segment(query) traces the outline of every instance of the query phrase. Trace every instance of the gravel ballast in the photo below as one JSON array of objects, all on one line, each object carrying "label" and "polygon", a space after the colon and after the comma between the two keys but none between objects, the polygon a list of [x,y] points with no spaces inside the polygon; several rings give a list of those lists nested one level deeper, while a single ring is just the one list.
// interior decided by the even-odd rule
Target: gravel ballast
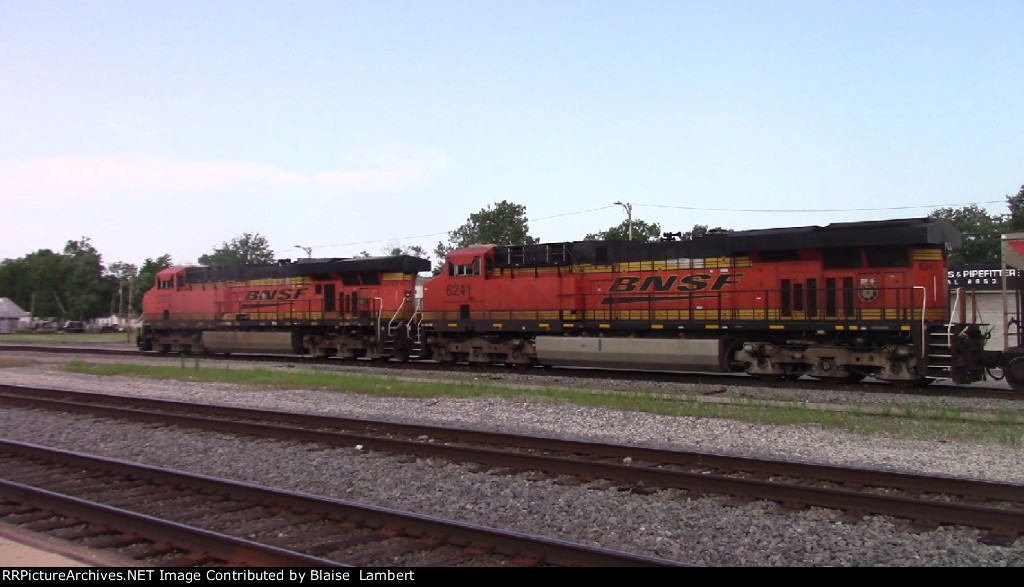
[{"label": "gravel ballast", "polygon": [[[388,507],[703,565],[735,566],[1024,566],[1024,538],[1007,547],[980,543],[983,531],[955,526],[919,531],[903,520],[877,515],[853,521],[837,511],[815,508],[793,513],[763,501],[733,506],[716,497],[693,499],[673,489],[643,496],[592,485],[565,485],[527,475],[494,475],[438,460],[395,457],[349,448],[328,449],[287,442],[257,441],[215,433],[111,421],[86,416],[0,408],[0,431],[7,438]],[[808,426],[774,426],[710,418],[673,417],[530,400],[429,398],[425,399],[384,398],[324,391],[248,389],[240,386],[70,374],[59,369],[66,357],[0,369],[5,383],[325,414],[454,425],[499,431],[595,440],[750,456],[778,457],[836,464],[1024,483],[1024,459],[1019,448],[993,443],[872,437]],[[957,399],[961,410],[1005,409],[989,400]],[[841,393],[829,390],[812,399],[824,402],[844,401]],[[885,393],[857,400],[886,403]],[[726,391],[746,398],[752,391],[738,387]],[[901,404],[914,401],[901,394]]]}]

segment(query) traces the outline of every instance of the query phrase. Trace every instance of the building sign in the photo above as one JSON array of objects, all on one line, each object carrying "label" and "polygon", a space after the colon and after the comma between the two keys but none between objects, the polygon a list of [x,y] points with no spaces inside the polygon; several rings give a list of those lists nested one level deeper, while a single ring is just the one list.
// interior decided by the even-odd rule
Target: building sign
[{"label": "building sign", "polygon": [[[1003,286],[1003,274],[1001,266],[981,265],[965,265],[967,266],[951,267],[947,271],[949,287],[963,287],[976,290],[1001,290]],[[1015,268],[1007,267],[1007,289],[1015,289],[1021,286],[1020,276],[1021,272]]]}]

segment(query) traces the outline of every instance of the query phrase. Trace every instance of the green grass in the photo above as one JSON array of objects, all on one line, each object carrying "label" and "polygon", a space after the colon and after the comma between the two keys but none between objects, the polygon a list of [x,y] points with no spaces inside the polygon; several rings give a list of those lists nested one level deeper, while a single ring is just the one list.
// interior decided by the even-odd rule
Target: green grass
[{"label": "green grass", "polygon": [[0,335],[0,344],[42,344],[46,345],[63,344],[71,345],[92,344],[135,344],[135,333],[121,332],[119,333],[60,333],[4,334]]},{"label": "green grass", "polygon": [[583,406],[617,409],[680,417],[719,418],[776,425],[810,425],[874,436],[913,437],[940,442],[960,440],[984,440],[1012,446],[1024,446],[1024,418],[1020,412],[1005,411],[991,414],[966,414],[961,410],[942,404],[927,407],[891,405],[880,407],[853,406],[845,411],[817,408],[803,401],[781,402],[761,402],[747,397],[725,401],[694,395],[647,394],[633,391],[603,392],[540,386],[526,386],[481,380],[450,380],[442,382],[403,379],[387,376],[309,369],[279,372],[260,367],[203,367],[198,360],[183,360],[179,366],[147,366],[127,364],[91,364],[81,361],[69,362],[64,368],[70,372],[106,376],[124,376],[200,382],[225,382],[265,389],[269,393],[282,389],[310,389],[381,396],[414,398],[451,397],[459,398],[492,397],[523,401],[556,402]]}]

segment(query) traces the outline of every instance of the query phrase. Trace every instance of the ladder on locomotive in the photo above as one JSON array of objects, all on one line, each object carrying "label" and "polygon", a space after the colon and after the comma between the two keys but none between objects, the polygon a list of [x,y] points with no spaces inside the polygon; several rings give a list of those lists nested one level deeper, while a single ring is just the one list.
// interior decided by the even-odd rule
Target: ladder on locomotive
[{"label": "ladder on locomotive", "polygon": [[957,288],[955,297],[949,309],[947,324],[929,324],[923,327],[926,333],[925,341],[927,352],[927,371],[926,376],[937,378],[952,378],[953,360],[953,331],[954,327],[953,318],[957,313],[960,306],[963,288]]},{"label": "ladder on locomotive", "polygon": [[[411,316],[407,321],[400,318],[403,309],[410,299],[406,296],[389,320],[385,330],[378,326],[378,332],[384,333],[384,337],[381,342],[380,351],[384,356],[394,357],[396,350],[396,336],[404,335],[405,340],[410,341],[410,356],[417,357],[422,353],[422,330],[420,324],[422,315],[419,300],[413,301],[416,305]],[[379,313],[378,320],[378,325],[382,318]]]}]

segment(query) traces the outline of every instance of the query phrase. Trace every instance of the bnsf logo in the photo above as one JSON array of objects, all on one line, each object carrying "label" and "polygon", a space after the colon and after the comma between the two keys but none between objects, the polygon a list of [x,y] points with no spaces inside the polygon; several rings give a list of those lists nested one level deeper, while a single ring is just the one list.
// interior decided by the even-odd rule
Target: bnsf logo
[{"label": "bnsf logo", "polygon": [[246,292],[244,299],[246,301],[275,300],[297,300],[306,292],[306,288],[290,288],[263,290],[254,290]]},{"label": "bnsf logo", "polygon": [[744,274],[734,274],[722,273],[716,277],[710,274],[688,274],[680,276],[674,275],[656,275],[643,278],[636,276],[628,276],[616,278],[610,289],[610,293],[637,292],[689,292],[705,290],[709,288],[713,291],[721,290],[728,284],[737,284]]}]

